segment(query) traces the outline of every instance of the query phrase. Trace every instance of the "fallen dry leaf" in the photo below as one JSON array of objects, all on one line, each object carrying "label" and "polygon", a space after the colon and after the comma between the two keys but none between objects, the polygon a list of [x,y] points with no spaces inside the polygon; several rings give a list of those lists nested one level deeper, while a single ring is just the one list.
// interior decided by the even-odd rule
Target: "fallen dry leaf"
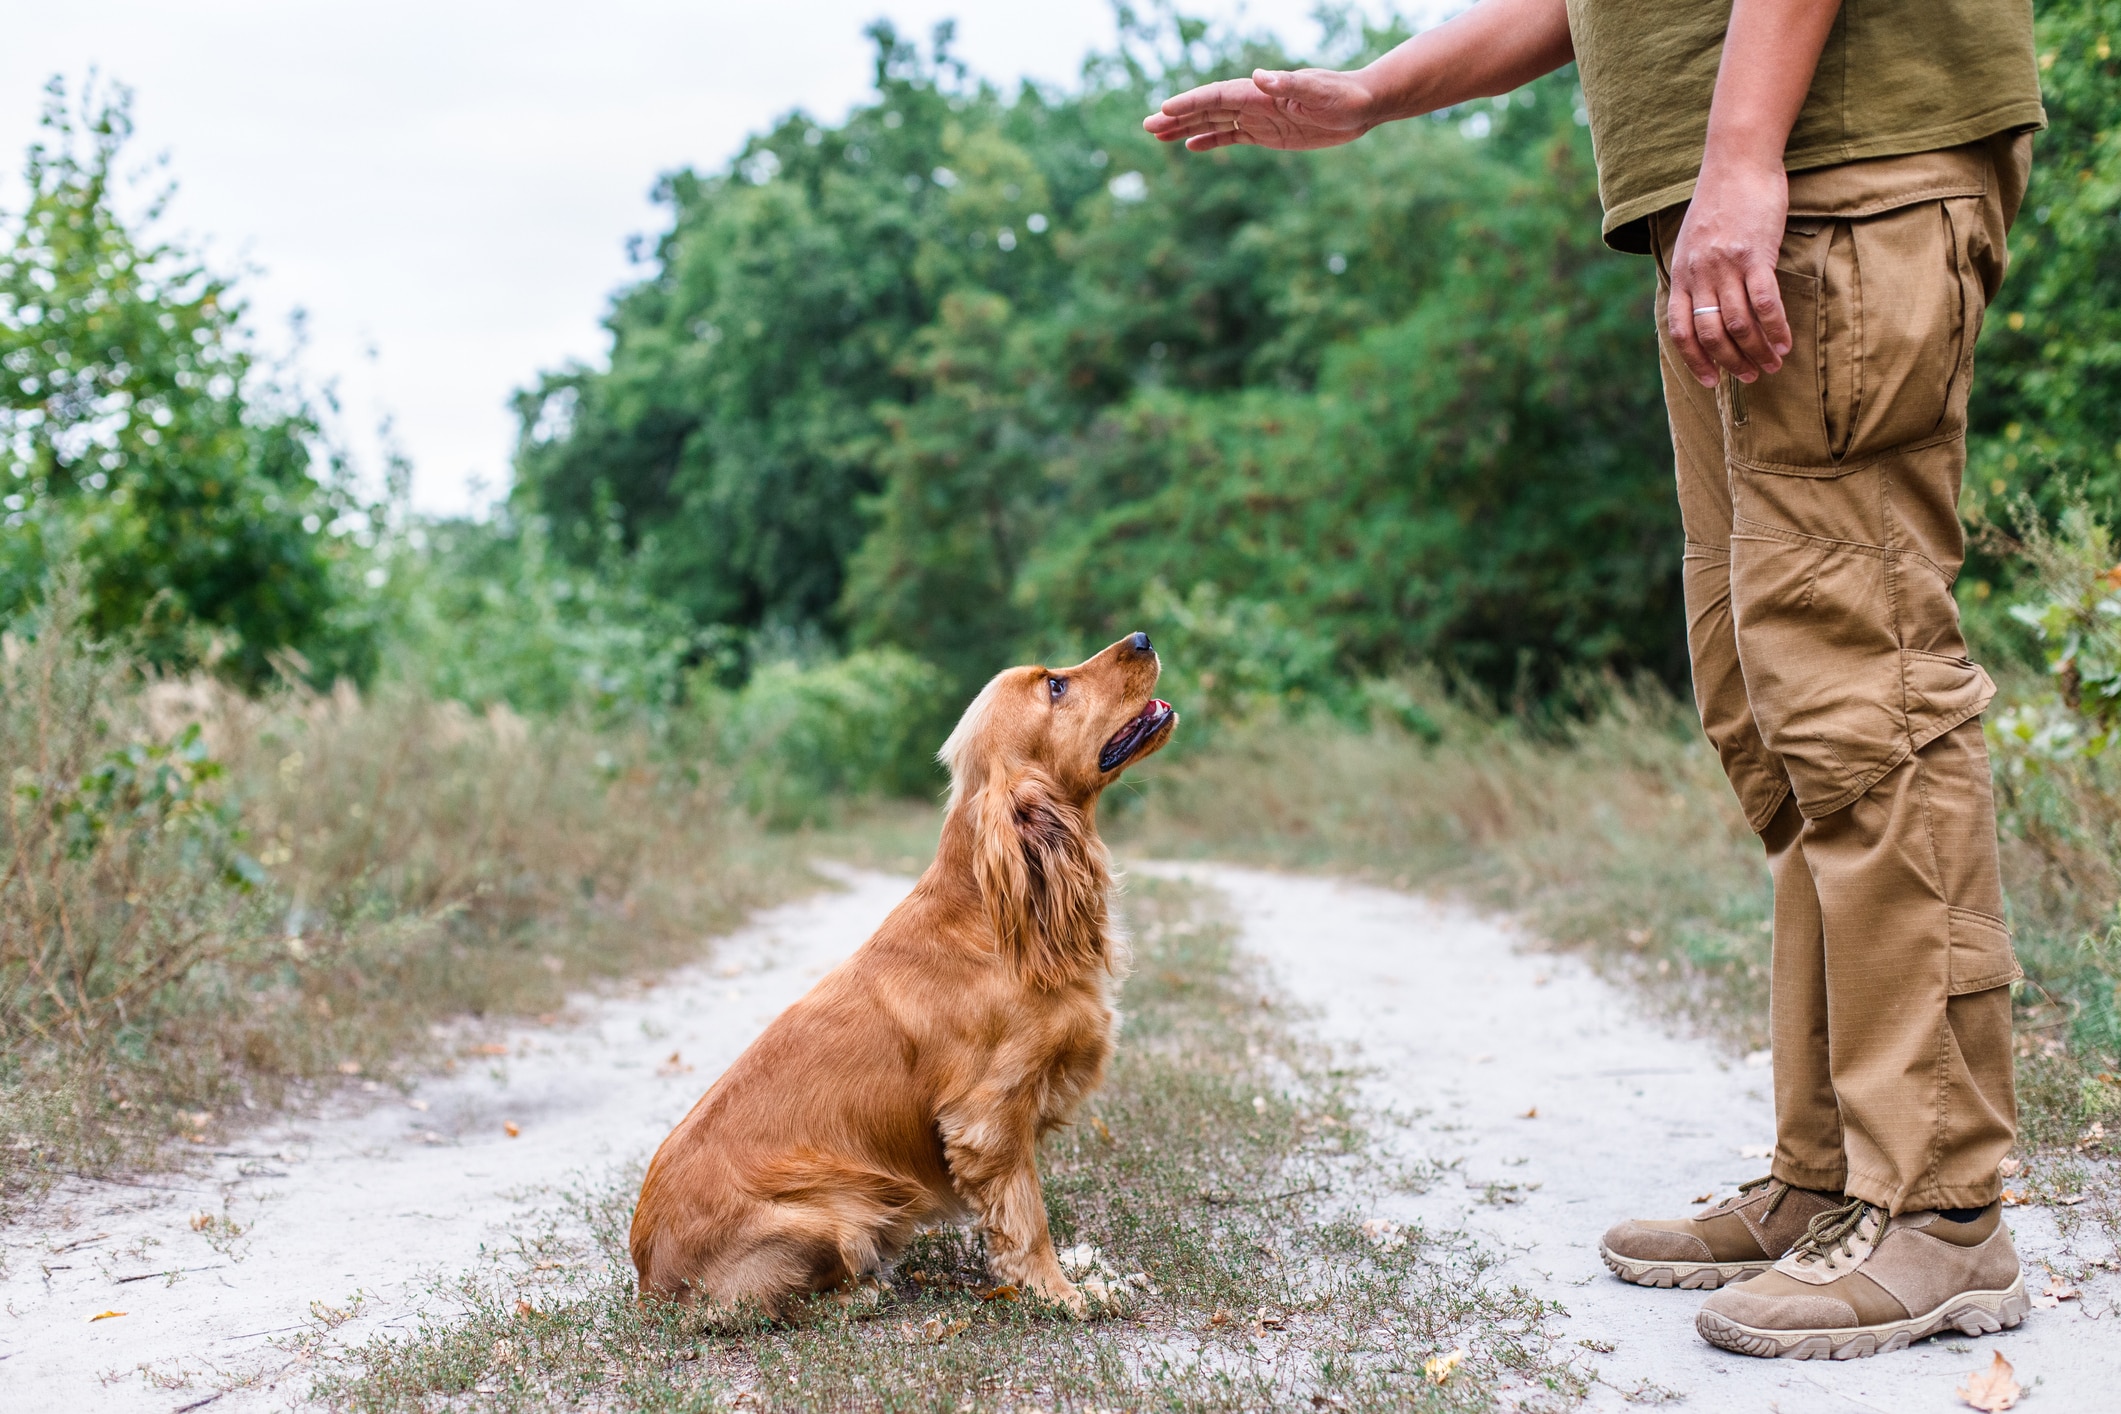
[{"label": "fallen dry leaf", "polygon": [[2007,1157],[1998,1164],[1998,1172],[2001,1177],[2008,1178],[2016,1176],[2023,1167],[2022,1160],[2016,1157]]},{"label": "fallen dry leaf", "polygon": [[2004,1207],[2026,1206],[2029,1201],[2027,1195],[2021,1190],[2004,1189],[2001,1194],[2001,1201]]},{"label": "fallen dry leaf", "polygon": [[504,1123],[504,1131],[509,1138],[519,1137],[521,1131],[519,1125],[511,1120]]},{"label": "fallen dry leaf", "polygon": [[2014,1377],[2014,1368],[1998,1349],[1988,1369],[1972,1374],[1957,1392],[1961,1400],[1970,1407],[1991,1414],[2010,1409],[2015,1405],[2022,1391]]},{"label": "fallen dry leaf", "polygon": [[1432,1357],[1423,1363],[1423,1374],[1433,1384],[1440,1386],[1446,1383],[1468,1354],[1467,1348],[1458,1347],[1447,1353]]},{"label": "fallen dry leaf", "polygon": [[977,1293],[982,1301],[1003,1300],[1013,1302],[1018,1301],[1020,1297],[1019,1289],[1014,1284],[1003,1284]]},{"label": "fallen dry leaf", "polygon": [[2059,1301],[2078,1299],[2081,1295],[2081,1289],[2058,1275],[2049,1273],[2045,1294]]},{"label": "fallen dry leaf", "polygon": [[681,1052],[674,1050],[666,1060],[657,1067],[657,1075],[665,1077],[671,1077],[691,1072],[694,1067],[682,1061]]},{"label": "fallen dry leaf", "polygon": [[1538,1116],[1538,1109],[1535,1104],[1520,1116],[1520,1118],[1529,1119],[1536,1119]]},{"label": "fallen dry leaf", "polygon": [[126,1312],[114,1310],[106,1310],[89,1318],[90,1323],[107,1319],[127,1316]]},{"label": "fallen dry leaf", "polygon": [[1267,1308],[1263,1307],[1258,1312],[1255,1323],[1257,1328],[1263,1332],[1267,1330],[1280,1330],[1285,1328],[1285,1318],[1272,1312]]},{"label": "fallen dry leaf", "polygon": [[952,1321],[939,1314],[927,1319],[920,1328],[920,1340],[938,1345],[969,1328],[970,1321],[963,1319]]},{"label": "fallen dry leaf", "polygon": [[1218,1309],[1210,1318],[1208,1323],[1210,1327],[1219,1327],[1229,1324],[1233,1318],[1228,1311]]},{"label": "fallen dry leaf", "polygon": [[353,1060],[344,1060],[337,1064],[338,1073],[348,1076],[356,1076],[361,1073],[362,1067],[360,1062]]},{"label": "fallen dry leaf", "polygon": [[1116,1142],[1113,1134],[1107,1124],[1101,1117],[1094,1115],[1090,1117],[1090,1123],[1104,1143],[1110,1145]]},{"label": "fallen dry leaf", "polygon": [[1697,1205],[1709,1203],[1715,1199],[1715,1194],[1712,1192],[1697,1196],[1690,1200],[1692,1203]]},{"label": "fallen dry leaf", "polygon": [[509,1052],[507,1045],[500,1043],[485,1043],[472,1048],[471,1054],[490,1056],[506,1056]]},{"label": "fallen dry leaf", "polygon": [[515,1305],[514,1311],[517,1317],[523,1319],[536,1319],[540,1313],[528,1300],[519,1298]]}]

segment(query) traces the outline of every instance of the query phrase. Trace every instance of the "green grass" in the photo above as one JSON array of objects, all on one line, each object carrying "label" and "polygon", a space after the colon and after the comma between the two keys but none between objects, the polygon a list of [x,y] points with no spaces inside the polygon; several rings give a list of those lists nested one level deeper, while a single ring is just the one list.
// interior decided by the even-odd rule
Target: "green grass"
[{"label": "green grass", "polygon": [[[1093,1243],[1119,1273],[1144,1272],[1155,1289],[1128,1312],[1085,1324],[1030,1302],[996,1297],[975,1235],[947,1229],[920,1238],[874,1309],[851,1310],[823,1301],[801,1321],[728,1335],[697,1335],[672,1315],[638,1308],[624,1242],[639,1169],[613,1174],[556,1204],[541,1235],[436,1294],[447,1309],[407,1337],[380,1337],[337,1356],[313,1391],[324,1404],[346,1410],[538,1410],[573,1402],[618,1410],[1030,1410],[1491,1409],[1507,1385],[1515,1407],[1564,1409],[1582,1394],[1582,1376],[1554,1349],[1548,1305],[1490,1276],[1491,1257],[1460,1235],[1407,1227],[1396,1241],[1365,1235],[1366,1204],[1393,1187],[1419,1186],[1428,1175],[1386,1167],[1351,1101],[1350,1077],[1302,1040],[1288,1009],[1268,996],[1201,892],[1150,882],[1128,898],[1138,962],[1124,993],[1125,1033],[1112,1075],[1077,1125],[1050,1138],[1041,1159],[1057,1241]],[[1424,1362],[1464,1347],[1463,1363],[1441,1383],[1424,1376]]]}]

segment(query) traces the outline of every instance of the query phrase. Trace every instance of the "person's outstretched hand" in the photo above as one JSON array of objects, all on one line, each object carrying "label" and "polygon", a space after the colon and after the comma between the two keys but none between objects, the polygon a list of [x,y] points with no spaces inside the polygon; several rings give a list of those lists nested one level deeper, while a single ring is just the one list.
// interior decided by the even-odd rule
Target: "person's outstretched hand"
[{"label": "person's outstretched hand", "polygon": [[1377,99],[1360,74],[1317,69],[1291,71],[1256,70],[1252,77],[1207,84],[1170,98],[1144,122],[1144,128],[1163,142],[1184,141],[1189,151],[1202,152],[1242,142],[1280,150],[1308,150],[1343,144],[1358,138],[1384,119]]}]

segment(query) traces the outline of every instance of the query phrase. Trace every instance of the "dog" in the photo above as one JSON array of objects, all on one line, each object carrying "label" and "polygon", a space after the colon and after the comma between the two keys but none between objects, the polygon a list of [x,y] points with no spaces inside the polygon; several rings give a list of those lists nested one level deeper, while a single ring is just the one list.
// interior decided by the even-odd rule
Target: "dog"
[{"label": "dog", "polygon": [[1101,1084],[1113,1046],[1112,987],[1125,968],[1124,944],[1108,924],[1109,856],[1094,827],[1098,797],[1123,771],[1170,741],[1178,714],[1152,694],[1162,667],[1146,633],[1133,633],[1073,668],[1018,667],[1002,671],[977,695],[939,753],[952,782],[937,855],[911,893],[862,947],[773,1022],[711,1087],[660,1146],[648,1167],[629,1235],[641,1300],[674,1300],[720,1320],[749,1308],[777,1320],[807,1294],[852,1293],[882,1276],[920,1228],[970,1218],[983,1228],[995,1277],[1086,1317],[1087,1302],[1056,1261],[1036,1160],[1037,1144]]}]

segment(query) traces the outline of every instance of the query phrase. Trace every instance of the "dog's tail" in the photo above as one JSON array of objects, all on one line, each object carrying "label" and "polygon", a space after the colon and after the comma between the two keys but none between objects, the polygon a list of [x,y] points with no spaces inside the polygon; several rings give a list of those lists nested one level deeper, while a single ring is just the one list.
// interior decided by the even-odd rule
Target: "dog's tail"
[{"label": "dog's tail", "polygon": [[746,1194],[724,1193],[708,1201],[711,1212],[683,1215],[668,1210],[666,1184],[647,1184],[633,1226],[630,1242],[643,1293],[726,1310],[752,1304],[777,1317],[790,1297],[844,1287],[861,1276],[878,1272],[898,1254],[919,1224],[941,1206],[919,1181],[850,1159],[805,1149],[771,1159],[747,1176]]},{"label": "dog's tail", "polygon": [[934,1196],[916,1179],[848,1158],[802,1148],[764,1164],[754,1178],[761,1196],[774,1207],[776,1236],[812,1253],[812,1290],[819,1290],[859,1276],[877,1272],[898,1253],[918,1225],[937,1207]]}]

